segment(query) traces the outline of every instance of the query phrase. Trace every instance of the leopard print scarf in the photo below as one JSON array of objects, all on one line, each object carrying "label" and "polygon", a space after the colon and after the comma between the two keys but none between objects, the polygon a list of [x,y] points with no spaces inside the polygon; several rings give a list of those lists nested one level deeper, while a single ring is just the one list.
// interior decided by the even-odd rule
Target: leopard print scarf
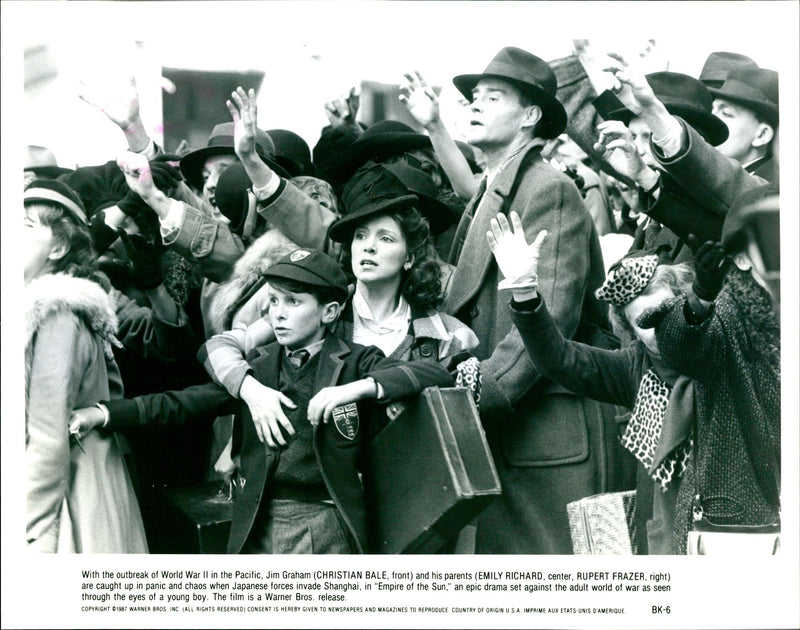
[{"label": "leopard print scarf", "polygon": [[[669,402],[671,389],[651,368],[644,375],[641,381],[629,422],[621,438],[622,445],[628,450],[649,470],[653,466],[657,449],[662,432],[664,420]],[[667,455],[661,463],[650,473],[653,480],[665,491],[672,479],[680,476],[685,472],[692,446],[692,438],[687,438]]]}]

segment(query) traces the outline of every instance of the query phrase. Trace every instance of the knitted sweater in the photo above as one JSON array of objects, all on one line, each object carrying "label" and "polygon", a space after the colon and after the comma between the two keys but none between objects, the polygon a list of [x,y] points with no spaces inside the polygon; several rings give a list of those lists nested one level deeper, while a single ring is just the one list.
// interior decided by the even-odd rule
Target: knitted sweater
[{"label": "knitted sweater", "polygon": [[750,525],[771,523],[779,517],[780,467],[780,331],[768,295],[755,281],[750,273],[735,269],[730,273],[710,315],[699,325],[688,324],[685,313],[686,297],[678,298],[643,319],[643,326],[655,324],[658,345],[664,360],[673,367],[696,381],[697,429],[696,452],[678,492],[673,543],[677,553],[684,553],[687,533],[691,526],[692,498],[697,488],[705,514],[712,522]]}]

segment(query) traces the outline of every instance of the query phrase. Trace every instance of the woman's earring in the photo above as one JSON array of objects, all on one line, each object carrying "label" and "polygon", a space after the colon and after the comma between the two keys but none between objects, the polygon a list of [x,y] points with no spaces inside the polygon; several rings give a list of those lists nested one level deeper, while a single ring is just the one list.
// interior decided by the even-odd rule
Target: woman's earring
[{"label": "woman's earring", "polygon": [[407,262],[403,265],[403,269],[407,271],[411,268],[412,264],[411,262]]}]

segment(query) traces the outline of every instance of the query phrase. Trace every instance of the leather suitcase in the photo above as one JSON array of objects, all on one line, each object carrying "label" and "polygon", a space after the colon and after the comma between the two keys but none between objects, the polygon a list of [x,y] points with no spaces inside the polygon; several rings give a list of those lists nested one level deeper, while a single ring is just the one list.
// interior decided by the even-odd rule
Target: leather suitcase
[{"label": "leather suitcase", "polygon": [[158,490],[159,521],[158,532],[151,546],[151,552],[156,553],[204,554],[225,554],[230,530],[233,505],[224,491],[224,481],[215,481],[195,485],[175,487],[165,487]]},{"label": "leather suitcase", "polygon": [[469,392],[461,388],[432,388],[424,390],[415,401],[408,402],[392,422],[375,437],[367,448],[367,472],[364,477],[370,525],[372,551],[379,553],[433,553],[448,542],[501,492],[500,483],[475,404]]}]

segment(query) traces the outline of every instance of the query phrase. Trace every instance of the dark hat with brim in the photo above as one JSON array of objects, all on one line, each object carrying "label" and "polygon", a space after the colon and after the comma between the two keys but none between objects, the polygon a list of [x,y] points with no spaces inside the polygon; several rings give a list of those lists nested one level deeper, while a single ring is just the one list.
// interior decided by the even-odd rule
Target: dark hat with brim
[{"label": "dark hat with brim", "polygon": [[439,235],[449,228],[455,222],[452,210],[437,198],[437,188],[431,177],[425,172],[402,162],[396,162],[381,165],[387,170],[393,174],[407,189],[409,193],[416,195],[420,201],[414,206],[427,218],[430,228],[430,232],[434,235]]},{"label": "dark hat with brim", "polygon": [[[716,146],[724,142],[728,136],[728,127],[723,121],[712,113],[713,99],[708,89],[698,80],[684,74],[673,72],[656,72],[645,76],[656,97],[665,105],[669,113],[682,118],[702,135],[711,145]],[[626,108],[610,111],[605,118],[612,120],[620,120],[627,125],[635,115]]]},{"label": "dark hat with brim", "polygon": [[317,249],[297,249],[284,257],[268,269],[264,275],[268,282],[272,280],[285,280],[319,288],[331,289],[336,293],[340,304],[348,298],[348,281],[340,265],[331,257]]},{"label": "dark hat with brim", "polygon": [[230,222],[231,230],[240,235],[242,226],[246,215],[246,210],[248,202],[247,192],[252,184],[242,164],[237,162],[224,170],[218,180],[215,195],[215,202],[218,209]]},{"label": "dark hat with brim", "polygon": [[718,52],[713,52],[708,56],[700,73],[699,80],[709,88],[719,88],[724,82],[732,71],[750,68],[759,68],[754,60],[747,56],[737,53],[720,51]]},{"label": "dark hat with brim", "polygon": [[556,97],[557,83],[555,75],[547,62],[536,56],[521,49],[513,47],[505,47],[498,53],[481,74],[467,74],[454,77],[453,82],[457,88],[468,100],[472,101],[472,90],[482,78],[496,78],[510,83],[535,100],[542,110],[542,120],[539,126],[539,135],[546,139],[555,138],[565,130],[567,122],[567,115],[563,106]]},{"label": "dark hat with brim", "polygon": [[32,180],[23,193],[23,204],[26,206],[33,203],[50,203],[55,204],[63,208],[82,224],[87,225],[87,212],[78,194],[66,184],[58,180],[44,179]]},{"label": "dark hat with brim", "polygon": [[777,125],[779,120],[779,78],[778,73],[772,70],[761,68],[749,68],[732,71],[720,88],[709,88],[709,92],[716,98],[727,100],[751,110],[762,117],[771,124]]},{"label": "dark hat with brim", "polygon": [[[207,145],[200,149],[191,152],[180,159],[180,168],[187,182],[198,190],[202,190],[203,186],[202,170],[207,159],[219,155],[235,155],[234,142],[234,122],[228,122],[216,125],[211,132]],[[268,134],[260,129],[256,129],[256,151],[260,158],[275,172],[280,176],[286,178],[290,177],[289,173],[273,159],[274,145]]]},{"label": "dark hat with brim", "polygon": [[37,145],[26,145],[24,161],[24,171],[32,173],[38,178],[47,179],[55,179],[59,177],[73,172],[73,169],[59,166],[55,156],[51,150],[45,147]]},{"label": "dark hat with brim", "polygon": [[387,166],[397,166],[376,164],[370,162],[356,172],[344,189],[342,198],[346,214],[331,225],[329,229],[329,236],[331,240],[342,243],[346,241],[358,225],[368,218],[409,208],[420,206],[418,196],[411,193],[408,188]]},{"label": "dark hat with brim", "polygon": [[432,145],[429,137],[415,132],[410,126],[398,121],[384,120],[373,124],[364,131],[355,142],[342,152],[336,168],[336,176],[345,181],[359,168],[370,161],[382,161],[387,158],[410,151],[421,149],[431,149]]},{"label": "dark hat with brim", "polygon": [[272,140],[275,148],[272,158],[279,164],[293,177],[301,175],[310,175],[313,171],[310,148],[303,138],[290,130],[280,129],[271,129],[266,132]]}]

